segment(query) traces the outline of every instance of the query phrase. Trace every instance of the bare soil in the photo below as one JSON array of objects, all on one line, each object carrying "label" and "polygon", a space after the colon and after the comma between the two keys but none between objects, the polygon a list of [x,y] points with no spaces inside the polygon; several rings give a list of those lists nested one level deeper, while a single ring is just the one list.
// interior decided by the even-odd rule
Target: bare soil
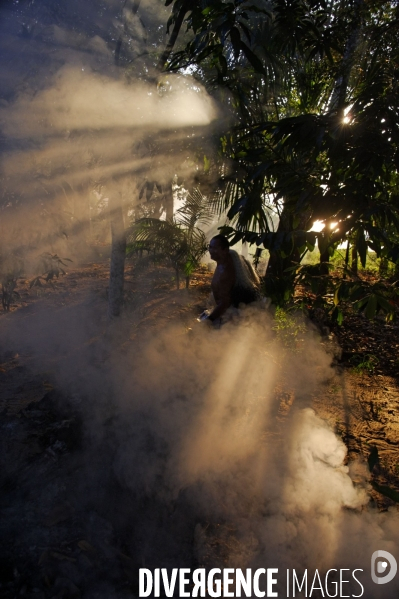
[{"label": "bare soil", "polygon": [[[172,271],[165,268],[142,269],[129,265],[126,277],[126,304],[122,324],[110,335],[106,320],[108,261],[73,268],[52,285],[30,288],[27,281],[20,281],[20,298],[12,305],[10,313],[0,315],[0,426],[1,430],[0,505],[2,516],[0,527],[0,597],[32,596],[38,599],[80,597],[130,597],[137,594],[137,570],[146,545],[153,542],[152,558],[157,564],[157,549],[184,568],[196,562],[193,535],[197,534],[196,519],[184,494],[177,500],[172,511],[155,497],[137,497],[115,479],[107,467],[113,453],[90,454],[90,469],[82,460],[80,449],[87,442],[81,416],[73,397],[62,388],[60,373],[68,359],[68,352],[92,351],[94,367],[101,369],[112,346],[121,351],[131,346],[142,333],[154,330],[171,320],[178,320],[187,330],[204,307],[212,275],[203,269],[194,275],[189,289],[176,289]],[[368,463],[372,478],[371,499],[381,511],[399,502],[399,459],[398,324],[372,323],[352,314],[341,328],[334,328],[322,342],[337,345],[334,375],[314,393],[312,400],[316,413],[329,422],[348,447],[348,460],[360,455]],[[76,341],[76,347],[67,350],[40,343],[44,326],[68,337],[68,314],[88,308],[91,315],[91,337]],[[208,522],[206,544],[208,560],[223,559],[225,527]],[[277,385],[275,391],[280,403],[275,423],[286,417],[296,400],[286,385]],[[140,535],[138,521],[147,523],[147,539]],[[38,314],[45,316],[36,329],[29,326]],[[94,486],[102,490],[93,497],[89,489]],[[109,335],[109,348],[103,340]]]}]

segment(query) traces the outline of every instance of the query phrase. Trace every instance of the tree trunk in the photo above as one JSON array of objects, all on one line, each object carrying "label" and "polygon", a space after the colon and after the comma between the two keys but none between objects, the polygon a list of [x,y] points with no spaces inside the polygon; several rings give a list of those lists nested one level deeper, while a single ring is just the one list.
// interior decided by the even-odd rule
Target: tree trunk
[{"label": "tree trunk", "polygon": [[386,276],[388,271],[388,262],[387,258],[383,257],[382,256],[380,260],[379,271],[379,275],[382,276]]},{"label": "tree trunk", "polygon": [[165,203],[164,210],[165,208],[166,216],[166,220],[171,221],[173,218],[173,196],[172,181],[170,181],[167,185],[164,193]]},{"label": "tree trunk", "polygon": [[[283,256],[280,250],[275,250],[272,246],[269,250],[270,255],[265,275],[264,284],[266,295],[274,298],[273,301],[279,301],[284,302],[288,296],[292,296],[294,288],[293,284],[295,276],[293,273],[287,273],[285,270],[299,263],[300,257],[298,249],[294,248],[293,252],[287,256]],[[284,207],[281,214],[279,223],[277,233],[287,233],[292,232],[293,228],[292,223],[292,216],[287,208]]]},{"label": "tree trunk", "polygon": [[347,93],[351,71],[353,66],[362,28],[363,13],[365,5],[365,0],[354,0],[352,12],[352,20],[350,24],[350,32],[346,42],[343,56],[339,66],[338,73],[334,88],[329,105],[328,112],[335,111],[341,116],[343,116],[343,112],[346,105]]},{"label": "tree trunk", "polygon": [[330,255],[328,247],[322,252],[320,252],[320,258],[319,269],[320,281],[317,294],[319,297],[323,296],[327,293],[328,283],[328,276],[330,271],[329,267],[330,259]]},{"label": "tree trunk", "polygon": [[358,254],[357,249],[355,243],[352,247],[351,256],[351,269],[354,275],[358,276]]},{"label": "tree trunk", "polygon": [[317,296],[320,297],[324,296],[327,292],[328,286],[328,280],[330,269],[331,247],[333,247],[332,235],[328,233],[328,226],[323,231],[319,233],[318,240],[318,248],[320,253],[319,266],[317,272],[318,279],[317,292]]},{"label": "tree trunk", "polygon": [[259,263],[262,253],[263,249],[258,247],[255,252],[253,263],[256,270],[258,269]]},{"label": "tree trunk", "polygon": [[176,17],[173,29],[168,42],[158,62],[157,69],[160,71],[162,71],[173,49],[179,33],[182,26],[185,15],[189,11],[190,7],[190,0],[184,0],[178,13]]},{"label": "tree trunk", "polygon": [[[292,265],[291,262],[295,262],[295,257],[292,255],[283,258],[280,251],[276,250],[271,247],[269,250],[270,255],[265,275],[265,282],[275,277],[282,277],[285,269]],[[292,218],[288,210],[284,207],[281,214],[277,230],[277,233],[288,232],[292,231]]]},{"label": "tree trunk", "polygon": [[346,271],[348,270],[349,260],[350,245],[350,241],[348,238],[347,245],[345,255],[345,271],[343,277],[345,280],[346,278]]},{"label": "tree trunk", "polygon": [[124,269],[126,253],[126,237],[124,225],[123,214],[121,203],[120,202],[113,206],[112,205],[110,218],[111,222],[111,229],[112,241],[111,258],[108,302],[108,315],[111,319],[120,315],[123,302],[124,276]]}]

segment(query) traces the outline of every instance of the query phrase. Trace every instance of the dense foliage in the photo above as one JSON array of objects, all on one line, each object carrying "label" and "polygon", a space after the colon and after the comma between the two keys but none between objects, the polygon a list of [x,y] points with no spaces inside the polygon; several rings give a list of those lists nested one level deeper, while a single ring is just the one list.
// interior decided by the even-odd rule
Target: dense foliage
[{"label": "dense foliage", "polygon": [[[399,9],[397,4],[383,0],[371,1],[279,0],[250,2],[213,0],[196,4],[183,0],[174,0],[169,26],[173,27],[168,48],[163,57],[165,68],[173,70],[188,69],[206,84],[231,117],[219,139],[218,155],[213,157],[214,170],[219,176],[216,195],[221,209],[226,209],[229,221],[224,230],[235,240],[241,239],[269,249],[270,255],[267,277],[268,289],[278,302],[291,297],[298,277],[298,266],[306,251],[314,249],[317,240],[321,255],[321,265],[312,272],[321,284],[320,293],[325,293],[329,258],[339,242],[346,240],[364,266],[368,249],[397,264],[399,260],[398,146],[399,138],[399,54],[398,49]],[[187,28],[181,46],[176,45],[177,35],[185,21]],[[326,225],[320,233],[309,230],[317,219]]]}]

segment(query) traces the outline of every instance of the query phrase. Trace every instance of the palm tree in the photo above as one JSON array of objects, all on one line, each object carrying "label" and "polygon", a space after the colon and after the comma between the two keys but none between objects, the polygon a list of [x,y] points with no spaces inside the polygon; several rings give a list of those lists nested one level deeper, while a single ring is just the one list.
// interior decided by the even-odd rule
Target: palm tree
[{"label": "palm tree", "polygon": [[198,224],[208,224],[213,217],[209,207],[209,202],[199,189],[194,189],[192,193],[188,193],[183,205],[171,219],[163,220],[152,218],[143,218],[138,220],[128,232],[128,249],[129,253],[145,250],[156,258],[170,265],[175,269],[177,290],[180,288],[180,271],[184,272],[186,283],[188,289],[192,273],[199,265],[202,257],[207,251],[206,235]]}]

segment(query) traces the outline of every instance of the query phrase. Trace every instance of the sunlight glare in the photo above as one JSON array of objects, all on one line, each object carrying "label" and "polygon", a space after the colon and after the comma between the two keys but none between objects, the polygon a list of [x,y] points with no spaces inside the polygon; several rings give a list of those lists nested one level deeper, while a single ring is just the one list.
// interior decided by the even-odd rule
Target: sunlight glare
[{"label": "sunlight glare", "polygon": [[311,227],[310,231],[318,232],[322,231],[325,227],[325,223],[323,221],[317,220],[313,223],[312,229]]},{"label": "sunlight glare", "polygon": [[352,105],[349,106],[348,105],[344,111],[344,116],[342,120],[343,124],[347,124],[351,122],[351,118],[350,111],[352,107]]}]

